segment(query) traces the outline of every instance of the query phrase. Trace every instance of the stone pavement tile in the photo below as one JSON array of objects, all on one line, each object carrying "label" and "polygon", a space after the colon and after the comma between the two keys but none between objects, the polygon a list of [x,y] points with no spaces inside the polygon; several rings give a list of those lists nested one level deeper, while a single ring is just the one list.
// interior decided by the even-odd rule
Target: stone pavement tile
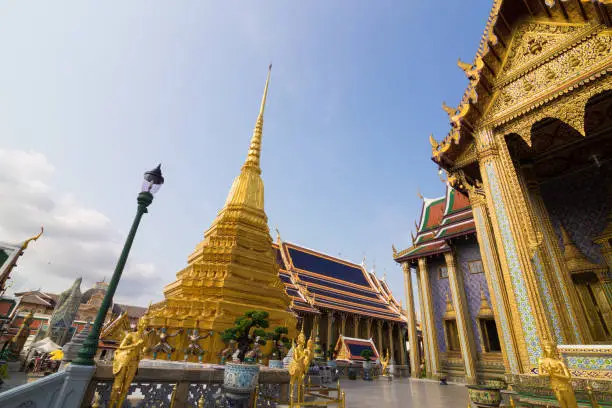
[{"label": "stone pavement tile", "polygon": [[391,381],[380,379],[372,381],[352,380],[343,379],[341,384],[347,395],[346,408],[393,408],[397,407],[406,408],[464,408],[468,406],[468,393],[464,385],[450,385],[442,386],[437,382],[414,380],[404,378]]}]

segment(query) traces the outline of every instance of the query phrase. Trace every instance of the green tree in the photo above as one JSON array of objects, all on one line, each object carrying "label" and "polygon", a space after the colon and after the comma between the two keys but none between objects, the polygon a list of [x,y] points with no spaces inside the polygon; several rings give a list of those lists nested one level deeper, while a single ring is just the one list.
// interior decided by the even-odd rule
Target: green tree
[{"label": "green tree", "polygon": [[242,363],[247,352],[256,342],[261,345],[265,345],[267,334],[264,329],[269,327],[268,316],[268,312],[252,310],[247,312],[242,316],[238,317],[235,322],[235,326],[226,330],[221,333],[222,340],[227,343],[232,340],[236,342],[239,351],[238,358]]},{"label": "green tree", "polygon": [[288,348],[291,341],[287,336],[288,332],[288,327],[279,326],[274,329],[274,332],[268,333],[266,337],[273,342],[274,353],[279,358],[277,359],[282,359],[283,355],[282,348],[284,347]]},{"label": "green tree", "polygon": [[370,361],[373,354],[372,350],[368,349],[366,349],[361,351],[360,355],[364,358],[366,362],[368,362]]}]

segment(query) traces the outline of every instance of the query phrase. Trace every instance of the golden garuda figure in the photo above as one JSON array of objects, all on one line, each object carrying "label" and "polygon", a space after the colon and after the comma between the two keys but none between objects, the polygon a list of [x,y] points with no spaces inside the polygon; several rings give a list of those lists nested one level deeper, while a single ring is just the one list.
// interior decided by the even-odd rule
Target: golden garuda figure
[{"label": "golden garuda figure", "polygon": [[383,376],[387,375],[388,369],[388,367],[390,360],[389,350],[387,348],[386,356],[380,358],[381,368],[381,373]]},{"label": "golden garuda figure", "polygon": [[141,318],[138,323],[137,331],[126,334],[114,355],[113,364],[113,370],[114,380],[111,393],[109,408],[121,407],[128,394],[131,383],[137,372],[139,362],[142,358],[144,351],[144,343],[146,320]]},{"label": "golden garuda figure", "polygon": [[153,357],[154,361],[157,357],[157,354],[161,351],[167,354],[168,361],[171,359],[171,355],[176,349],[169,344],[168,339],[176,336],[182,333],[183,329],[180,329],[176,332],[172,334],[168,334],[166,326],[157,330],[157,335],[160,341],[150,349],[153,353]]},{"label": "golden garuda figure", "polygon": [[543,347],[544,357],[539,359],[538,364],[538,372],[540,376],[548,376],[550,379],[550,385],[558,401],[561,408],[577,408],[577,403],[574,391],[571,384],[571,375],[564,362],[559,357],[556,344],[550,341],[545,341]]}]

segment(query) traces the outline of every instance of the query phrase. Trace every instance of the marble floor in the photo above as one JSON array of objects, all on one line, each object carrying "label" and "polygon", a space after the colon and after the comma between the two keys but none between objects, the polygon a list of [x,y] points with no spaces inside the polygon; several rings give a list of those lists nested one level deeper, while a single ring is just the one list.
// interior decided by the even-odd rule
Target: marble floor
[{"label": "marble floor", "polygon": [[464,408],[468,406],[468,396],[466,386],[458,385],[450,385],[442,386],[437,382],[418,380],[411,380],[407,378],[395,379],[391,382],[381,379],[372,381],[352,380],[342,380],[341,385],[345,390],[347,397],[346,408],[364,408],[368,407],[383,408],[393,408],[397,407],[408,408]]}]

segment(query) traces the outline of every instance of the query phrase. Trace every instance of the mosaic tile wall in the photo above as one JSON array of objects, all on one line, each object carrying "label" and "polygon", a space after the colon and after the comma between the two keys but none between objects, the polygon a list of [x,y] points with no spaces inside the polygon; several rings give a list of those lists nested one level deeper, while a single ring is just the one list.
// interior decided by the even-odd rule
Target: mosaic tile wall
[{"label": "mosaic tile wall", "polygon": [[612,207],[612,194],[605,189],[612,185],[612,166],[607,162],[600,168],[594,167],[543,183],[541,187],[542,196],[558,238],[561,248],[563,248],[559,225],[563,224],[569,235],[580,250],[593,262],[605,264],[599,246],[592,242],[593,238],[599,234],[606,227],[606,218]]},{"label": "mosaic tile wall", "polygon": [[480,290],[481,284],[491,307],[491,305],[486,278],[484,273],[476,274],[471,274],[468,265],[468,261],[481,260],[480,250],[475,237],[471,237],[466,240],[462,238],[455,241],[457,257],[458,269],[462,272],[470,317],[477,351],[481,351],[481,340],[479,335],[477,317],[480,307]]},{"label": "mosaic tile wall", "polygon": [[484,165],[486,171],[491,192],[494,204],[494,209],[501,234],[503,248],[509,270],[516,302],[521,316],[522,324],[530,362],[533,365],[537,365],[538,359],[542,353],[540,343],[536,329],[534,314],[528,299],[527,289],[523,277],[521,267],[518,257],[518,253],[512,232],[506,208],[498,182],[496,169],[491,161]]},{"label": "mosaic tile wall", "polygon": [[442,279],[438,279],[438,273],[439,267],[446,265],[443,255],[440,255],[435,257],[428,259],[428,270],[430,278],[432,300],[434,311],[434,317],[439,349],[440,352],[446,352],[446,345],[442,318],[446,310],[446,294],[450,294],[448,278]]}]

